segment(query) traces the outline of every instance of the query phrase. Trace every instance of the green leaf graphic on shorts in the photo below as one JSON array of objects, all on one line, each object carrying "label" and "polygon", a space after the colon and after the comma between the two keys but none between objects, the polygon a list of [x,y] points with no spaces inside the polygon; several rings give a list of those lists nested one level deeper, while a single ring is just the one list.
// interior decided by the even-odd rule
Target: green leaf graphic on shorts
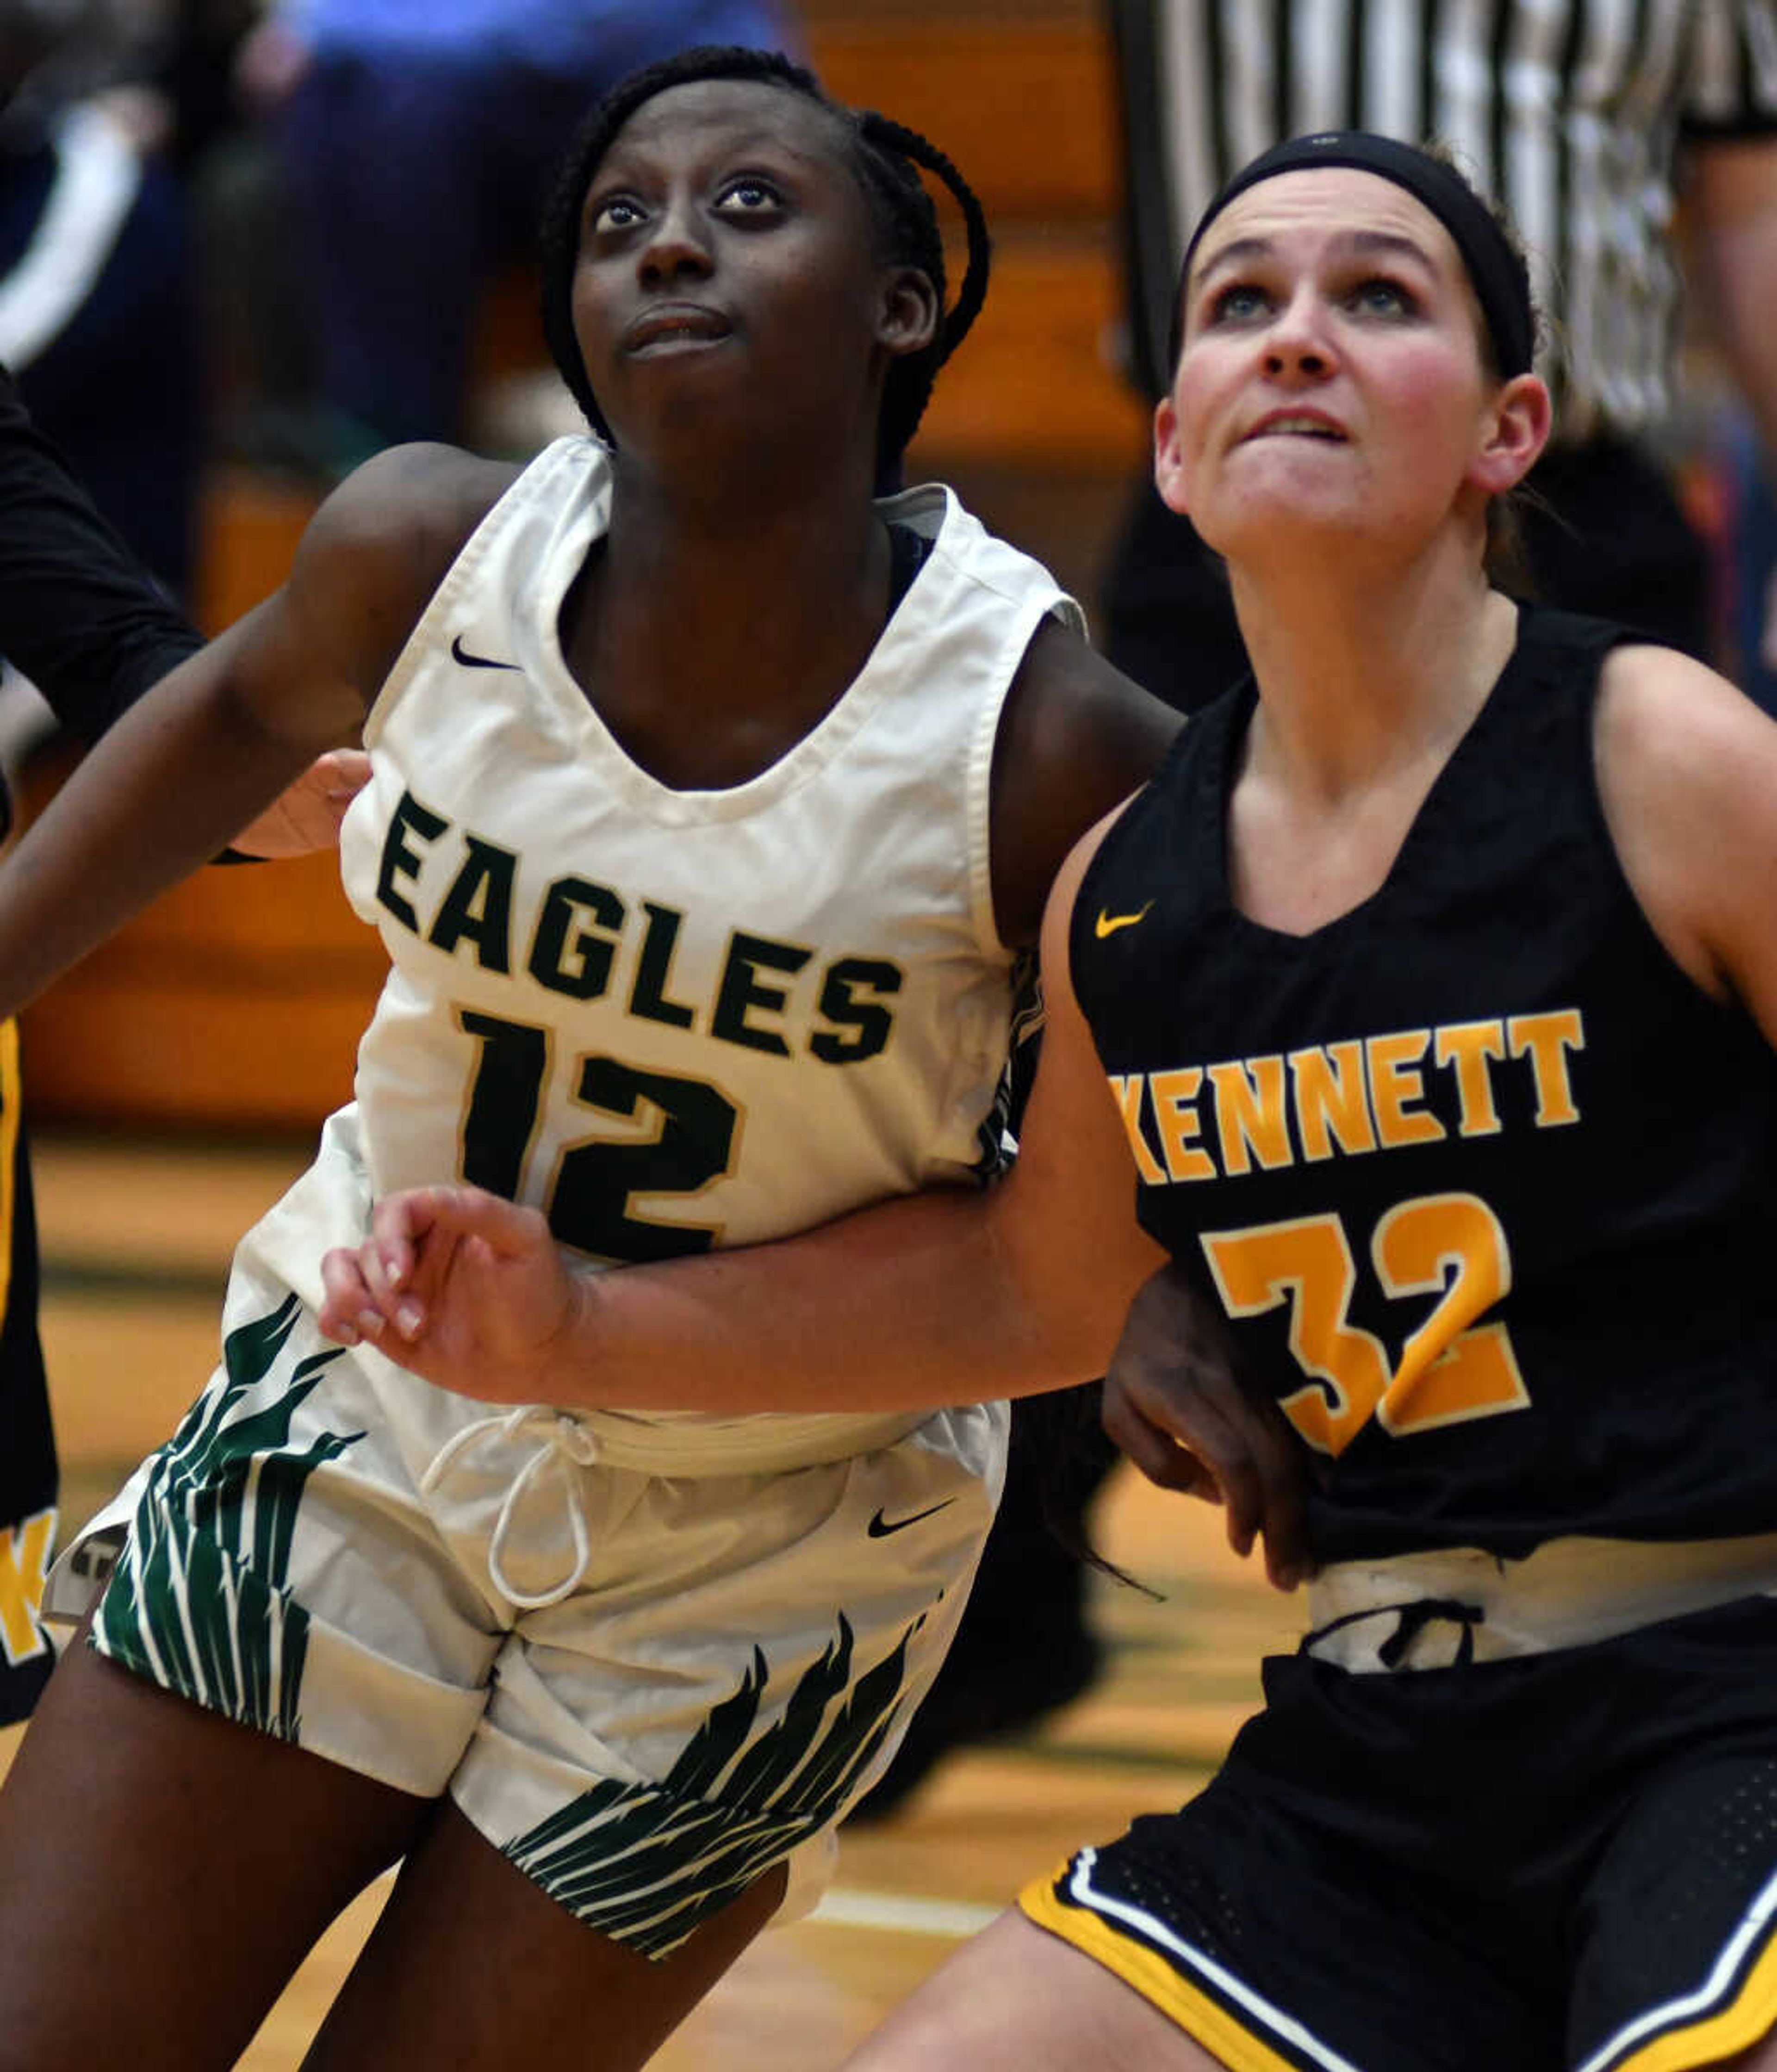
[{"label": "green leaf graphic on shorts", "polygon": [[342,1348],[330,1348],[297,1362],[282,1392],[256,1408],[242,1412],[242,1398],[269,1379],[301,1313],[294,1294],[275,1311],[231,1332],[224,1346],[224,1375],[204,1393],[157,1458],[94,1624],[105,1653],[232,1718],[288,1741],[296,1739],[308,1617],[284,1588],[298,1511],[309,1475],[364,1435],[321,1434],[299,1455],[287,1452],[293,1417]]},{"label": "green leaf graphic on shorts", "polygon": [[763,1733],[755,1733],[770,1664],[759,1649],[735,1693],[714,1708],[659,1787],[601,1782],[505,1848],[505,1855],[582,1919],[650,1955],[664,1955],[797,1844],[829,1823],[889,1730],[904,1684],[910,1627],[886,1658],[850,1685],[853,1632],[841,1615],[834,1641],[800,1677],[778,1720]]}]

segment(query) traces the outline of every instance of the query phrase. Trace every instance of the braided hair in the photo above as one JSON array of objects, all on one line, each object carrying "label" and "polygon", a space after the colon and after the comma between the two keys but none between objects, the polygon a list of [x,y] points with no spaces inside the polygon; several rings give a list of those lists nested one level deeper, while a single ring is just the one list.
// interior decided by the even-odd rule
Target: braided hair
[{"label": "braided hair", "polygon": [[886,378],[878,432],[877,474],[884,485],[899,479],[900,457],[919,424],[939,370],[970,329],[985,297],[989,244],[984,214],[977,198],[949,158],[922,135],[877,113],[849,109],[829,97],[812,73],[779,51],[703,45],[640,69],[618,83],[590,111],[570,146],[543,220],[541,240],[543,328],[557,368],[594,430],[608,442],[611,436],[586,376],[571,320],[572,286],[579,253],[581,216],[586,192],[615,137],[640,106],[674,86],[712,79],[767,84],[802,95],[829,115],[867,205],[882,263],[915,268],[930,278],[942,313],[947,286],[943,244],[933,203],[916,170],[923,166],[937,175],[956,199],[966,228],[968,262],[955,305],[941,319],[930,344],[894,362]]}]

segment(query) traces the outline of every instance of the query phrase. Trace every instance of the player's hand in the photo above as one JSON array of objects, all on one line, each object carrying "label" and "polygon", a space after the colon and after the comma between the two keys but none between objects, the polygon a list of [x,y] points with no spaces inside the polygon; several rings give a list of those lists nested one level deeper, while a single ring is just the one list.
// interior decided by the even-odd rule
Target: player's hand
[{"label": "player's hand", "polygon": [[1279,1589],[1293,1589],[1312,1571],[1303,1507],[1301,1445],[1275,1404],[1242,1387],[1223,1319],[1172,1265],[1150,1279],[1133,1301],[1104,1382],[1103,1422],[1107,1433],[1151,1482],[1225,1505],[1228,1543],[1243,1557],[1262,1536],[1268,1577]]},{"label": "player's hand", "polygon": [[375,1205],[370,1235],[360,1246],[330,1251],[322,1262],[324,1299],[319,1320],[323,1331],[343,1344],[369,1341],[398,1365],[442,1388],[484,1400],[517,1404],[552,1400],[550,1374],[574,1371],[565,1356],[586,1297],[586,1276],[574,1274],[562,1260],[541,1214],[472,1186],[437,1186],[396,1193]]},{"label": "player's hand", "polygon": [[264,859],[286,859],[337,845],[344,812],[370,777],[369,758],[360,750],[340,749],[323,754],[257,818],[236,836],[231,846],[243,854]]}]

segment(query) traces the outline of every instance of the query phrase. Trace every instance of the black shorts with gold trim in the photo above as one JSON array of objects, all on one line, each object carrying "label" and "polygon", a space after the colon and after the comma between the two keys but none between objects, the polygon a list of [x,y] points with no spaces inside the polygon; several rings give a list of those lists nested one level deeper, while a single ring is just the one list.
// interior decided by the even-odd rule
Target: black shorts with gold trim
[{"label": "black shorts with gold trim", "polygon": [[1082,1852],[1020,1896],[1026,1914],[1118,1975],[1237,2072],[1684,2072],[1742,2051],[1777,2024],[1777,1601],[1760,1596],[1553,1653],[1397,1675],[1357,1674],[1298,1655],[1266,1663],[1266,1708],[1243,1729],[1212,1784],[1176,1814],[1141,1817],[1114,1844]]},{"label": "black shorts with gold trim", "polygon": [[53,1652],[37,1617],[56,1522],[57,1467],[38,1330],[39,1268],[27,1150],[20,1119],[16,1025],[0,1022],[0,1727],[27,1716],[48,1676]]}]

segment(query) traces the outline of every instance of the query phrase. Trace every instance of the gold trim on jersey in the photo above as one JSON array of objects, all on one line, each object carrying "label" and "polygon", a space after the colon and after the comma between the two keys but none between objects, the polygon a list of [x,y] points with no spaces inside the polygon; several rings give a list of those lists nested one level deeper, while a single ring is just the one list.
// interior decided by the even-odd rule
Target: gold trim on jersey
[{"label": "gold trim on jersey", "polygon": [[10,1294],[16,1207],[15,1168],[21,1111],[19,1033],[15,1019],[0,1023],[0,1322],[6,1318]]},{"label": "gold trim on jersey", "polygon": [[[1261,2038],[1220,2000],[1190,1982],[1174,1961],[1145,1946],[1086,1904],[1068,1905],[1058,1897],[1056,1886],[1076,1877],[1091,1851],[1064,1864],[1058,1872],[1032,1881],[1018,1893],[1017,1903],[1028,1918],[1113,1972],[1235,2072],[1298,2072],[1305,2058],[1287,2057]],[[1356,2069],[1326,2045],[1307,2038],[1307,2060],[1332,2072],[1356,2072]]]}]

